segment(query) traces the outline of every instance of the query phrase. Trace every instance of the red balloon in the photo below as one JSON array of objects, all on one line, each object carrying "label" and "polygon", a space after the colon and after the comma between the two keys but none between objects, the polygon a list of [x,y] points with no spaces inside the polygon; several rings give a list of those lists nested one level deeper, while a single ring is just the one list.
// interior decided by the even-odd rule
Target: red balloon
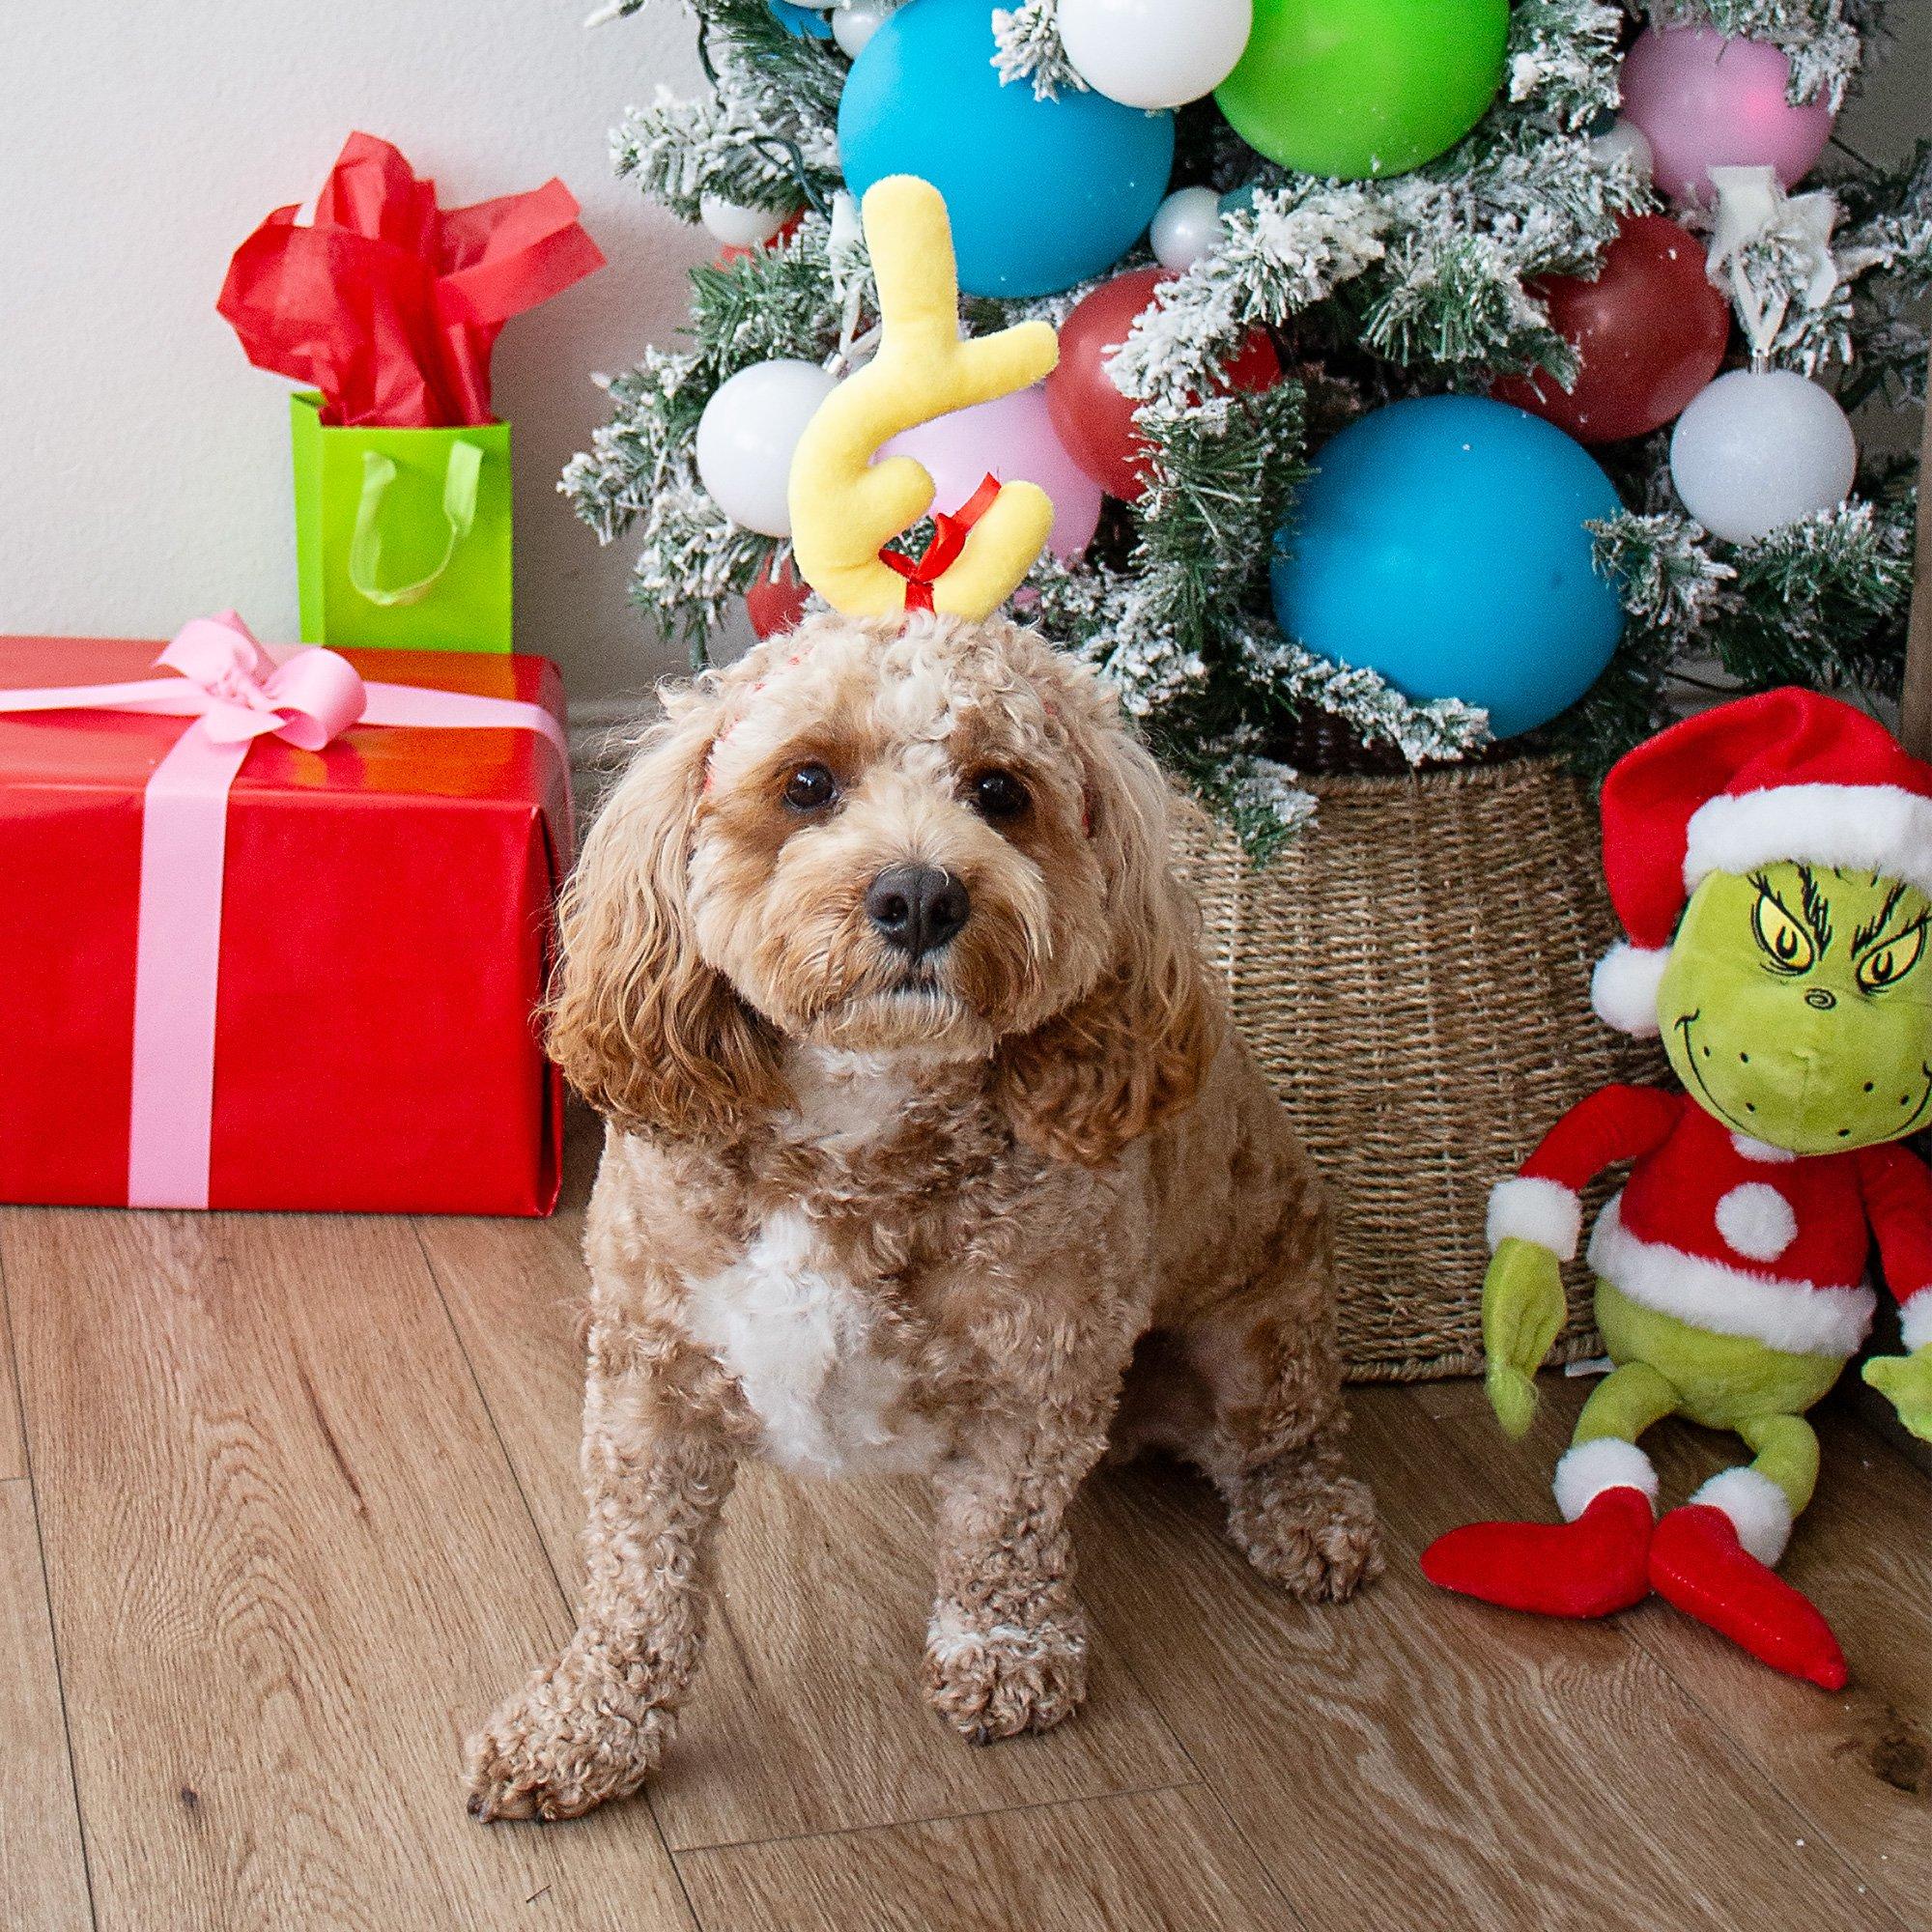
[{"label": "red balloon", "polygon": [[[1151,305],[1157,284],[1174,278],[1171,271],[1151,268],[1120,275],[1092,292],[1075,307],[1060,329],[1060,361],[1044,384],[1053,426],[1068,453],[1109,495],[1131,503],[1145,493],[1144,468],[1149,446],[1132,422],[1138,401],[1124,396],[1114,383],[1105,359],[1124,341],[1136,318]],[[1216,392],[1260,393],[1280,380],[1280,363],[1269,338],[1258,327],[1224,370]]]},{"label": "red balloon", "polygon": [[775,578],[766,567],[745,594],[746,611],[755,634],[761,640],[795,629],[804,615],[810,589],[797,576],[788,555]]},{"label": "red balloon", "polygon": [[1728,301],[1707,277],[1705,246],[1678,223],[1658,215],[1625,217],[1618,236],[1605,251],[1597,279],[1550,276],[1527,286],[1548,303],[1552,326],[1577,352],[1581,369],[1569,392],[1548,371],[1501,380],[1492,388],[1494,399],[1528,410],[1588,445],[1643,436],[1674,420],[1719,372],[1728,344],[1731,317]]}]

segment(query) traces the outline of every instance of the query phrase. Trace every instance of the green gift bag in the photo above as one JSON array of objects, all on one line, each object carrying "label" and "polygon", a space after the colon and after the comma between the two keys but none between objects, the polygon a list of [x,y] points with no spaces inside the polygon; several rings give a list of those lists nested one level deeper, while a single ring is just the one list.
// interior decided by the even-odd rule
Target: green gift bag
[{"label": "green gift bag", "polygon": [[311,390],[291,397],[301,639],[334,646],[510,652],[512,645],[512,584],[510,429],[506,422],[433,430],[325,426],[320,419],[322,397]]}]

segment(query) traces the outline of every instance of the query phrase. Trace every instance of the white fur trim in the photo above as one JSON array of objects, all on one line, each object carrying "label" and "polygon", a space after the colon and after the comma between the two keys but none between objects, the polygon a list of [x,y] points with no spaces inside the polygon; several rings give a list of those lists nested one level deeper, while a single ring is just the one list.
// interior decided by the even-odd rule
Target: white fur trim
[{"label": "white fur trim", "polygon": [[1731,1188],[1716,1203],[1715,1219],[1718,1232],[1734,1251],[1751,1260],[1770,1263],[1788,1250],[1798,1232],[1797,1216],[1786,1197],[1776,1187],[1764,1182],[1749,1182]]},{"label": "white fur trim", "polygon": [[1932,894],[1932,799],[1891,785],[1804,783],[1715,797],[1698,809],[1689,821],[1684,875],[1687,893],[1713,872],[1747,873],[1754,867],[1782,861],[1804,861],[1827,867],[1885,873]]},{"label": "white fur trim", "polygon": [[1932,1345],[1932,1288],[1925,1288],[1918,1291],[1900,1305],[1901,1332],[1905,1348],[1912,1352]]},{"label": "white fur trim", "polygon": [[1779,1148],[1735,1131],[1730,1136],[1733,1148],[1742,1158],[1761,1164],[1786,1164],[1796,1161],[1799,1157],[1795,1151]]},{"label": "white fur trim", "polygon": [[1668,949],[1646,949],[1619,942],[1598,963],[1593,974],[1591,990],[1592,1006],[1601,1019],[1616,1030],[1638,1037],[1656,1037],[1662,1032],[1657,1010],[1659,988],[1668,957]]},{"label": "white fur trim", "polygon": [[1576,1255],[1580,1236],[1582,1209],[1577,1192],[1551,1179],[1517,1176],[1496,1183],[1490,1195],[1487,1218],[1487,1240],[1492,1253],[1506,1237],[1531,1241],[1569,1262]]},{"label": "white fur trim", "polygon": [[1783,1553],[1794,1522],[1788,1498],[1777,1484],[1748,1465],[1724,1470],[1702,1485],[1689,1501],[1716,1508],[1731,1520],[1746,1550],[1763,1564],[1776,1565]]},{"label": "white fur trim", "polygon": [[1780,1279],[1725,1264],[1634,1236],[1621,1225],[1621,1194],[1605,1206],[1595,1226],[1587,1254],[1591,1269],[1634,1301],[1702,1329],[1757,1340],[1782,1352],[1850,1358],[1867,1334],[1876,1300],[1870,1287],[1821,1287],[1804,1280]]},{"label": "white fur trim", "polygon": [[1605,1435],[1573,1447],[1560,1458],[1555,1469],[1552,1488],[1558,1507],[1566,1520],[1575,1521],[1597,1496],[1615,1488],[1632,1488],[1640,1491],[1656,1508],[1659,1487],[1658,1476],[1647,1455],[1635,1443]]}]

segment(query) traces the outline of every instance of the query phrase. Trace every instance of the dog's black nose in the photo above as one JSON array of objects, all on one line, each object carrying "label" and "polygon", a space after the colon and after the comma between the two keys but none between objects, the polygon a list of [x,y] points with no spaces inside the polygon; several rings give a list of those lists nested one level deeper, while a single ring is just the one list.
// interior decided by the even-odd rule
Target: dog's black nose
[{"label": "dog's black nose", "polygon": [[965,925],[970,910],[970,897],[963,884],[950,872],[929,866],[908,864],[890,867],[877,874],[865,898],[865,909],[872,923],[888,943],[917,960],[947,943]]}]

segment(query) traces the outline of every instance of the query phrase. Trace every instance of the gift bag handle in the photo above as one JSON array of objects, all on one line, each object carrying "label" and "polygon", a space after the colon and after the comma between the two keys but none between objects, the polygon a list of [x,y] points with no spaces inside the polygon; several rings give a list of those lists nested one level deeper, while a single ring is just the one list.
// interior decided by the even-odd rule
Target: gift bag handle
[{"label": "gift bag handle", "polygon": [[363,451],[363,476],[348,561],[348,576],[353,588],[368,601],[383,608],[412,605],[423,598],[448,569],[459,544],[472,529],[477,505],[482,451],[476,443],[460,438],[451,442],[441,502],[448,531],[441,557],[429,573],[414,582],[388,588],[379,586],[382,542],[380,525],[382,505],[399,471],[393,460],[372,449]]}]

